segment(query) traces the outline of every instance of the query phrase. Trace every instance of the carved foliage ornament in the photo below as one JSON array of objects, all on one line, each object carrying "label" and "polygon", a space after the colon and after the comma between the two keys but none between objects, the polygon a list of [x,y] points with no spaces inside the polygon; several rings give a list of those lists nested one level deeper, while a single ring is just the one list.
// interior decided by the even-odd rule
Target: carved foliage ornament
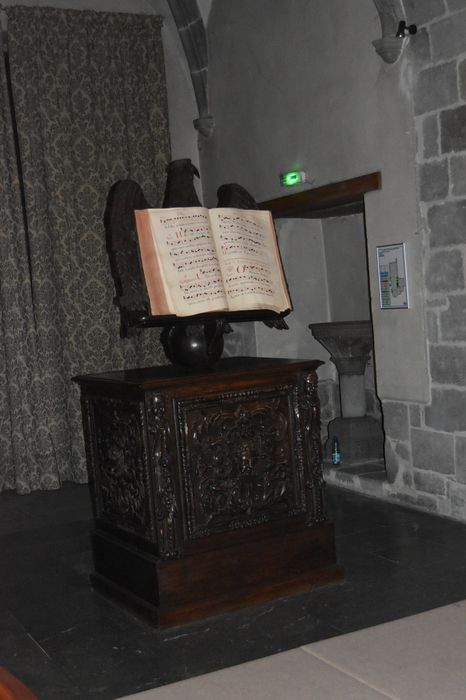
[{"label": "carved foliage ornament", "polygon": [[[292,387],[277,387],[272,391],[247,391],[179,403],[180,425],[185,426],[182,446],[184,490],[188,513],[189,537],[198,537],[229,529],[247,527],[282,516],[305,512],[302,485],[302,463],[295,453],[293,395]],[[187,441],[185,435],[193,436]]]},{"label": "carved foliage ornament", "polygon": [[148,497],[148,476],[144,464],[143,421],[143,407],[139,404],[128,404],[118,400],[107,399],[95,401],[93,405],[95,428],[95,451],[94,474],[98,517],[126,531],[143,536],[151,536],[151,521]]},{"label": "carved foliage ornament", "polygon": [[155,516],[158,546],[160,556],[168,558],[177,556],[178,552],[177,541],[177,524],[179,516],[177,505],[175,487],[170,454],[170,426],[167,416],[165,400],[161,394],[148,394],[148,429],[149,451],[154,481],[155,505]]},{"label": "carved foliage ornament", "polygon": [[299,406],[299,412],[305,437],[305,462],[306,466],[305,489],[311,501],[311,505],[309,509],[311,521],[314,523],[323,522],[326,518],[323,490],[324,484],[322,469],[322,451],[320,431],[320,405],[318,397],[316,374],[312,372],[302,378],[300,387]]}]

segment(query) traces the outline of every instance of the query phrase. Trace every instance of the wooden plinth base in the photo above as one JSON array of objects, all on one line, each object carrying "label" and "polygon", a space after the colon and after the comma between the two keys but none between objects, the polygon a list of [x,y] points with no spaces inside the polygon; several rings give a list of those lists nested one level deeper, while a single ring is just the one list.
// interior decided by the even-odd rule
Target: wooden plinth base
[{"label": "wooden plinth base", "polygon": [[335,564],[333,525],[326,523],[269,538],[242,542],[236,545],[204,551],[178,559],[162,560],[124,544],[103,533],[96,532],[93,536],[95,571],[91,578],[93,586],[130,607],[161,627],[168,627],[243,607],[255,605],[340,580],[343,576],[343,569]]}]

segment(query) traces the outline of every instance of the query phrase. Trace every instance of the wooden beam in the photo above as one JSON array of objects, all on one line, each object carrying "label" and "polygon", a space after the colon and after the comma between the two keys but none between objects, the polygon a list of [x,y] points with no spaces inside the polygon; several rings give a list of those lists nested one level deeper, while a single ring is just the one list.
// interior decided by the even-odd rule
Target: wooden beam
[{"label": "wooden beam", "polygon": [[259,209],[271,211],[274,218],[325,218],[331,216],[343,216],[364,211],[364,195],[368,192],[381,189],[381,173],[377,171],[366,175],[326,185],[313,189],[305,190],[259,203]]}]

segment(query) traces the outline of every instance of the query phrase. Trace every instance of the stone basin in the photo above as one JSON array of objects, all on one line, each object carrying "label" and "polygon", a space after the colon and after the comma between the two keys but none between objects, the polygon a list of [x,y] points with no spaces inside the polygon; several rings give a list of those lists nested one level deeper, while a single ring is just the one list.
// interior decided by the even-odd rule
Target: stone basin
[{"label": "stone basin", "polygon": [[329,437],[325,449],[326,454],[329,455],[333,437],[338,437],[344,456],[341,460],[348,465],[369,460],[379,460],[383,458],[383,445],[384,437],[381,423],[374,418],[366,415],[365,369],[373,348],[372,324],[369,320],[357,321],[333,322],[308,324],[312,334],[331,355],[331,360],[336,366],[339,374],[341,415],[329,423]]},{"label": "stone basin", "polygon": [[345,374],[363,374],[373,346],[372,323],[368,321],[353,321],[333,322],[309,324],[313,336],[327,349],[331,356],[331,361],[335,364],[340,375]]},{"label": "stone basin", "polygon": [[366,416],[366,402],[364,378],[365,369],[373,346],[372,325],[370,321],[346,321],[311,324],[309,326],[313,335],[329,352],[331,361],[336,365],[339,374],[340,388],[341,416],[352,418]]}]

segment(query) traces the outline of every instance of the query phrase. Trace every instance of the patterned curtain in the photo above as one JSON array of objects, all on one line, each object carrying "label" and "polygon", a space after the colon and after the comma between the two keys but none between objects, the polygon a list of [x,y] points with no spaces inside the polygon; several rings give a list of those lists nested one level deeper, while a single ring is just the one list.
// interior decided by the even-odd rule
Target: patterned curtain
[{"label": "patterned curtain", "polygon": [[[31,291],[27,258],[28,253],[25,239],[20,191],[4,61],[0,60],[0,67],[0,297],[0,487],[7,488],[17,487],[22,492],[28,491],[28,483],[22,481],[21,473],[28,473],[27,481],[37,482],[37,473],[47,469],[47,455],[53,448],[48,430],[41,411],[40,380],[32,310]],[[16,465],[20,467],[17,478]]]},{"label": "patterned curtain", "polygon": [[[160,17],[19,7],[8,7],[8,36],[12,87],[24,187],[27,244],[22,230],[18,197],[11,208],[12,224],[2,235],[11,249],[0,261],[0,274],[3,285],[11,285],[18,279],[20,298],[9,304],[2,296],[3,332],[18,338],[18,352],[11,368],[5,367],[2,389],[7,395],[21,380],[33,396],[15,396],[15,409],[39,425],[31,454],[10,454],[11,460],[1,456],[0,488],[14,488],[21,493],[40,488],[58,488],[63,480],[87,481],[78,388],[70,381],[75,374],[163,363],[163,357],[156,330],[147,330],[131,340],[119,338],[119,313],[113,302],[114,290],[105,245],[103,218],[107,194],[114,181],[128,177],[140,183],[149,202],[157,207],[162,201],[169,150],[168,124]],[[15,412],[5,402],[2,441],[6,444],[17,427]],[[2,165],[11,173],[11,162],[2,156]],[[32,371],[34,382],[25,381]],[[32,286],[27,287],[30,271]]]}]

